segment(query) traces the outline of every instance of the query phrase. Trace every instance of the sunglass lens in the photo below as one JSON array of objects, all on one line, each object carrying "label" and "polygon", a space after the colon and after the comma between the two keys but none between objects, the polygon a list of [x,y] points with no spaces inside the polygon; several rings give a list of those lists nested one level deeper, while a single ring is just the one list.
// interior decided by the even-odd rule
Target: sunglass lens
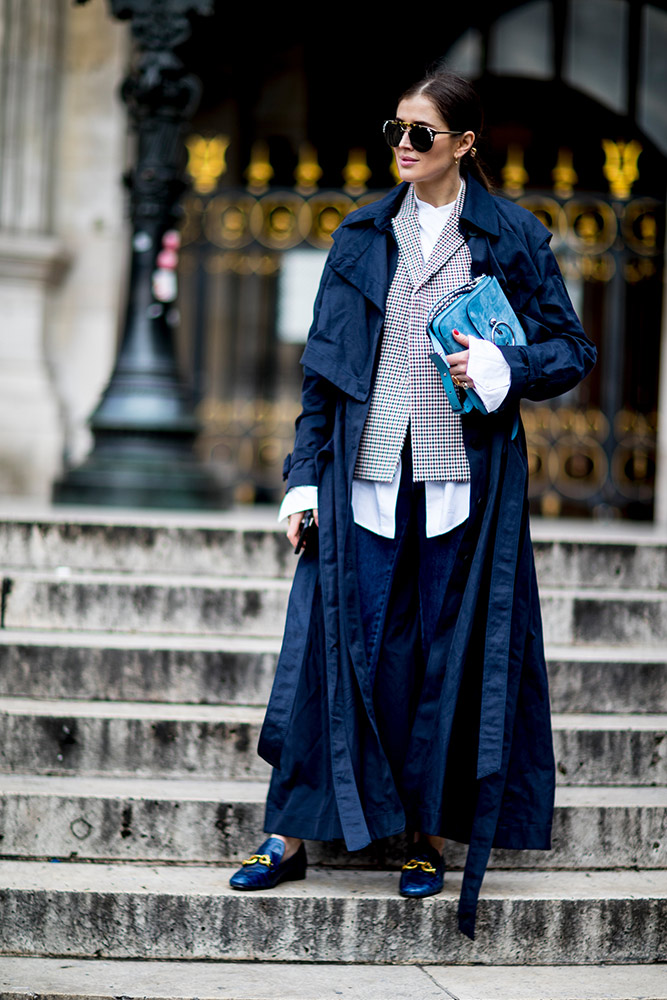
[{"label": "sunglass lens", "polygon": [[400,143],[403,133],[401,125],[396,122],[387,122],[384,127],[384,133],[387,143],[392,147],[397,147]]},{"label": "sunglass lens", "polygon": [[415,126],[411,129],[410,136],[410,140],[413,147],[417,152],[427,152],[432,148],[433,140],[431,133],[425,126]]}]

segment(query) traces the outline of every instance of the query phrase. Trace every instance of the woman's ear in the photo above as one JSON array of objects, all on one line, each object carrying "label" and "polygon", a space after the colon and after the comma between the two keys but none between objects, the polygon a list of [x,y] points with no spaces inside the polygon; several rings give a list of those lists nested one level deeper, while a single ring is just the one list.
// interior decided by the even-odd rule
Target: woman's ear
[{"label": "woman's ear", "polygon": [[473,146],[475,141],[475,133],[471,131],[465,131],[459,138],[457,148],[457,150],[462,158],[467,153],[468,153]]}]

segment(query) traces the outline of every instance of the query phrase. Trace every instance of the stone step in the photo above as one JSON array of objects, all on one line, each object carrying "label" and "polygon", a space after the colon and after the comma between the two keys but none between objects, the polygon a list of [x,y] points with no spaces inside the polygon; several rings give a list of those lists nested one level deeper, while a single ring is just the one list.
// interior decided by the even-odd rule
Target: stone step
[{"label": "stone step", "polygon": [[[53,569],[60,567],[114,571],[250,576],[291,576],[296,561],[284,536],[284,527],[277,524],[275,506],[244,508],[218,514],[104,510],[96,508],[36,508],[28,518],[24,510],[10,511],[6,505],[0,511],[0,549],[3,566],[9,569]],[[539,580],[545,586],[667,589],[667,538],[657,528],[627,522],[609,525],[595,522],[557,521],[534,518],[531,523]]]},{"label": "stone step", "polygon": [[269,697],[280,644],[279,637],[177,635],[95,632],[72,633],[49,631],[2,629],[0,633],[0,696],[93,699],[103,693],[107,700],[191,703],[265,705]]},{"label": "stone step", "polygon": [[[218,778],[265,778],[269,768],[255,753],[264,710],[256,707],[44,700],[5,698],[0,705],[0,772],[140,775],[145,776],[196,776]],[[553,715],[554,739],[558,781],[564,785],[667,785],[667,716],[661,715]]]},{"label": "stone step", "polygon": [[7,569],[56,569],[114,571],[148,573],[291,577],[296,561],[282,526],[276,522],[277,508],[250,508],[217,514],[201,514],[185,512],[113,511],[90,508],[37,511],[33,519],[18,513],[13,519],[0,512],[0,539],[1,565]]},{"label": "stone step", "polygon": [[239,893],[227,886],[232,869],[209,866],[159,866],[1,861],[0,866],[3,908],[2,954],[59,957],[212,959],[321,962],[494,964],[609,963],[653,963],[665,957],[667,944],[667,872],[524,872],[488,871],[480,898],[476,941],[459,934],[456,915],[461,875],[449,874],[442,894],[425,900],[404,900],[397,895],[398,872],[310,870],[305,881],[280,885],[269,893]]},{"label": "stone step", "polygon": [[18,699],[4,698],[0,704],[0,771],[10,772],[153,775],[214,777],[220,779],[266,777],[270,767],[255,753],[264,710],[253,707],[111,702],[96,702]]},{"label": "stone step", "polygon": [[138,632],[182,633],[200,635],[218,635],[242,633],[247,635],[278,636],[282,633],[290,584],[289,580],[190,576],[173,577],[154,575],[79,572],[70,574],[20,571],[5,579],[4,628],[22,628]]},{"label": "stone step", "polygon": [[599,646],[579,643],[575,646],[548,645],[546,649],[552,710],[558,713],[616,712],[625,713],[667,713],[667,647]]},{"label": "stone step", "polygon": [[[16,629],[182,633],[202,635],[236,634],[281,636],[290,584],[288,580],[235,577],[170,576],[87,572],[36,572],[25,570],[6,575],[3,586],[3,628]],[[612,644],[629,643],[664,649],[667,642],[667,591],[579,590],[542,588],[541,597],[545,642],[563,645],[582,643]]]},{"label": "stone step", "polygon": [[[230,703],[257,705],[267,704],[281,640],[277,637],[207,636],[94,632],[75,633],[21,629],[0,629],[0,696],[21,697],[95,699],[102,691],[108,700],[209,704]],[[575,646],[547,646],[552,709],[557,712],[667,712],[667,653],[659,647],[608,647],[579,645]]]},{"label": "stone step", "polygon": [[545,642],[556,644],[635,644],[658,648],[664,651],[667,644],[667,592],[646,590],[586,590],[551,589],[543,587],[540,592]]},{"label": "stone step", "polygon": [[647,530],[635,525],[631,527],[627,523],[609,528],[589,522],[587,526],[579,527],[564,519],[557,527],[554,523],[532,519],[531,527],[539,585],[551,587],[618,589],[642,589],[667,590],[667,542],[664,531],[660,534],[651,529]]},{"label": "stone step", "polygon": [[[238,863],[257,847],[262,837],[266,783],[237,781],[48,776],[13,774],[0,776],[0,854],[6,857],[106,860]],[[552,851],[492,851],[490,868],[539,869],[667,868],[667,834],[665,827],[667,788],[663,787],[559,787],[557,791]],[[308,843],[308,856],[313,865],[398,869],[405,859],[405,838],[401,836],[377,843],[365,851],[349,854],[342,843]],[[449,869],[461,869],[465,862],[466,847],[450,841],[445,849]]]},{"label": "stone step", "polygon": [[354,1000],[667,1000],[667,979],[664,965],[529,966],[469,966],[333,965],[329,964],[237,963],[89,960],[7,957],[0,960],[0,988],[4,1000],[24,1000],[38,996],[43,1000],[117,1000],[121,997],[139,996],[146,1000],[221,1000],[330,1000],[338,995]]}]

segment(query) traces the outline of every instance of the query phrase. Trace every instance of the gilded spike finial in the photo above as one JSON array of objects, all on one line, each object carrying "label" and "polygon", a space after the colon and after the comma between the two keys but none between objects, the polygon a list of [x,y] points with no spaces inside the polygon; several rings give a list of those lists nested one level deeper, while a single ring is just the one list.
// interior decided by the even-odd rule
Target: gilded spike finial
[{"label": "gilded spike finial", "polygon": [[297,184],[297,190],[302,194],[313,194],[317,189],[317,183],[322,174],[322,170],[318,163],[316,151],[310,143],[305,142],[300,145],[299,154],[299,161],[294,174]]},{"label": "gilded spike finial", "polygon": [[345,183],[344,191],[353,196],[357,196],[363,194],[367,188],[367,182],[371,175],[371,171],[367,164],[366,151],[360,148],[355,148],[350,151],[347,163],[343,170],[343,176]]},{"label": "gilded spike finial", "polygon": [[573,193],[574,186],[578,180],[578,176],[573,167],[573,155],[572,150],[560,147],[558,154],[558,159],[555,167],[552,172],[552,176],[554,183],[554,192],[560,197],[564,199],[571,197]]},{"label": "gilded spike finial", "polygon": [[523,149],[519,146],[515,144],[510,144],[508,148],[508,153],[506,163],[502,170],[502,176],[504,189],[510,194],[514,196],[520,196],[524,191],[524,187],[529,178],[524,166],[524,156]]},{"label": "gilded spike finial", "polygon": [[188,152],[188,161],[187,170],[192,178],[195,191],[201,194],[208,194],[216,188],[218,180],[226,171],[226,152],[230,142],[229,138],[224,135],[218,135],[208,139],[202,135],[192,134],[186,140],[186,145]]},{"label": "gilded spike finial", "polygon": [[605,162],[603,168],[604,175],[608,182],[612,196],[624,200],[630,197],[632,187],[639,175],[637,163],[643,147],[635,140],[628,142],[603,139],[602,144],[605,155]]},{"label": "gilded spike finial", "polygon": [[268,144],[262,140],[258,140],[253,144],[250,163],[245,172],[245,176],[248,182],[248,189],[254,194],[261,194],[267,190],[269,182],[274,175],[274,171],[269,160],[269,155]]}]

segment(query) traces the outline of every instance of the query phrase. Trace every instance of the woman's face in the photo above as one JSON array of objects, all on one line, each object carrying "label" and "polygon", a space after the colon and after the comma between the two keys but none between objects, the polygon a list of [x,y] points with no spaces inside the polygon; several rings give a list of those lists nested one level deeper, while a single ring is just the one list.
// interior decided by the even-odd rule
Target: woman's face
[{"label": "woman's face", "polygon": [[[409,131],[405,131],[399,145],[394,150],[398,172],[402,180],[419,184],[439,183],[446,180],[448,176],[454,178],[458,172],[458,165],[454,158],[455,151],[462,155],[462,144],[464,149],[473,143],[463,138],[474,134],[468,132],[463,135],[436,135],[432,148],[427,152],[423,153],[415,151],[411,144]],[[437,131],[446,131],[450,126],[441,118],[431,99],[423,95],[403,99],[399,104],[396,115],[397,119],[415,124],[423,124]]]}]

